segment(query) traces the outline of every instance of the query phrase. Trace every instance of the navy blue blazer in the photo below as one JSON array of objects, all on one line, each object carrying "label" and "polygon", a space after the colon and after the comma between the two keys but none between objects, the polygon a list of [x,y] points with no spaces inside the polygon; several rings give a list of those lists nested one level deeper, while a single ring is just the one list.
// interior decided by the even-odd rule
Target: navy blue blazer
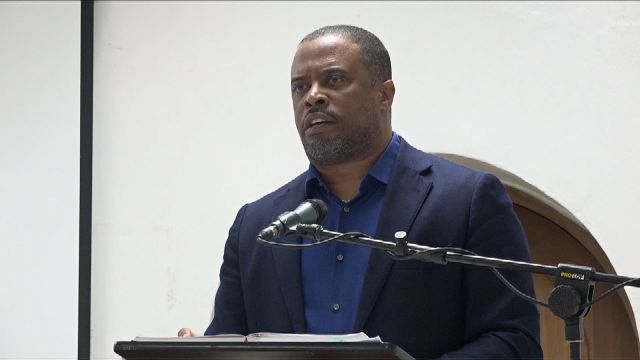
[{"label": "navy blue blazer", "polygon": [[[539,315],[534,305],[514,295],[485,268],[459,264],[438,265],[415,261],[393,261],[381,250],[372,250],[366,274],[353,274],[366,277],[358,310],[356,328],[371,336],[380,336],[383,341],[395,343],[416,358],[471,359],[525,358],[543,358],[539,342]],[[408,242],[436,247],[451,246],[465,248],[481,255],[528,261],[529,251],[525,235],[502,184],[496,177],[469,169],[417,150],[402,140],[400,152],[388,185],[375,238],[394,242],[394,232],[402,230],[408,232]],[[301,279],[301,250],[272,248],[256,243],[256,235],[280,214],[296,207],[305,199],[305,173],[276,191],[241,208],[229,232],[220,273],[220,286],[216,295],[213,321],[204,334],[270,332],[305,333],[306,328]],[[530,295],[534,294],[532,277],[524,273],[502,270],[503,274],[519,289]]]}]

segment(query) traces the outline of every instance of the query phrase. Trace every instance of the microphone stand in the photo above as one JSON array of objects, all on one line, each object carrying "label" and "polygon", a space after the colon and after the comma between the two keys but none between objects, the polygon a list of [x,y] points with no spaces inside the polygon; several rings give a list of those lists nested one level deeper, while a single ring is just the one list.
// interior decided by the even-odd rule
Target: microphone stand
[{"label": "microphone stand", "polygon": [[293,233],[319,241],[333,240],[366,246],[385,251],[392,256],[402,257],[411,255],[411,259],[438,264],[457,263],[494,268],[506,269],[555,276],[555,286],[549,297],[549,307],[554,314],[565,321],[565,338],[570,346],[570,360],[579,360],[581,356],[581,350],[580,346],[584,339],[583,320],[590,310],[593,298],[595,282],[602,282],[640,287],[640,279],[597,272],[591,267],[568,264],[561,264],[554,266],[467,254],[457,252],[450,248],[440,248],[408,243],[406,240],[407,232],[401,231],[395,233],[395,243],[371,238],[363,234],[356,236],[325,230],[322,226],[315,224],[300,224],[290,229],[289,233]]}]

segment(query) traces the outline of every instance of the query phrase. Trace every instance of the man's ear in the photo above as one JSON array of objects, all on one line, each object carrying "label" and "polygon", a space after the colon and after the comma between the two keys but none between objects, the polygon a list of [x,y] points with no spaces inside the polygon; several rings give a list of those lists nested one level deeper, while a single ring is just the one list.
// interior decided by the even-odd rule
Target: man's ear
[{"label": "man's ear", "polygon": [[395,85],[393,81],[394,80],[387,80],[382,84],[381,93],[380,91],[381,99],[381,105],[386,108],[390,109],[393,102],[394,97],[395,93]]}]

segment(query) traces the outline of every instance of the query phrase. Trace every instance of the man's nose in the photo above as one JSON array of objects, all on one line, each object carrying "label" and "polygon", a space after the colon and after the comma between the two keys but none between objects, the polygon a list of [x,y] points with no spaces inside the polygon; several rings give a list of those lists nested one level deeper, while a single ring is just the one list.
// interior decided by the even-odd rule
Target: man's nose
[{"label": "man's nose", "polygon": [[313,85],[309,90],[306,97],[305,102],[308,107],[315,106],[327,106],[329,102],[327,97],[322,90],[318,85]]}]

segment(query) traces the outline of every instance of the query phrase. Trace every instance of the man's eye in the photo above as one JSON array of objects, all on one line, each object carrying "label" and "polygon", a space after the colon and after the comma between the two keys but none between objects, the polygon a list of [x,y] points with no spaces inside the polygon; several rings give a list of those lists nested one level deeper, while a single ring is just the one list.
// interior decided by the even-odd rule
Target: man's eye
[{"label": "man's eye", "polygon": [[334,84],[338,84],[344,81],[344,77],[340,76],[331,76],[329,79],[329,83]]},{"label": "man's eye", "polygon": [[299,94],[305,92],[307,87],[305,84],[292,84],[291,89],[292,93]]}]

